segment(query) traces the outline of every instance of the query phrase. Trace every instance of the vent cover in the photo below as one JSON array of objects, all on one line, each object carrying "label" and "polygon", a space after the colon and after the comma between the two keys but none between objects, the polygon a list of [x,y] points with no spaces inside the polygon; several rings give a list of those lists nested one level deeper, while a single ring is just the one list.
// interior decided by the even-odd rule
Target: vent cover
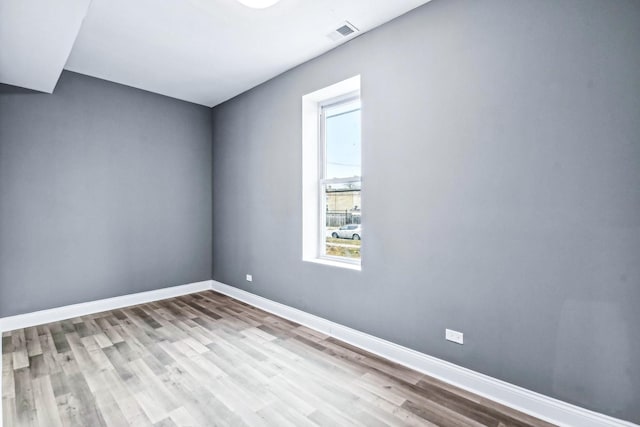
[{"label": "vent cover", "polygon": [[328,35],[329,38],[335,41],[343,39],[350,36],[359,31],[358,29],[349,22],[345,20],[344,24]]},{"label": "vent cover", "polygon": [[350,34],[354,33],[355,31],[353,28],[346,24],[335,30],[343,36],[347,36]]}]

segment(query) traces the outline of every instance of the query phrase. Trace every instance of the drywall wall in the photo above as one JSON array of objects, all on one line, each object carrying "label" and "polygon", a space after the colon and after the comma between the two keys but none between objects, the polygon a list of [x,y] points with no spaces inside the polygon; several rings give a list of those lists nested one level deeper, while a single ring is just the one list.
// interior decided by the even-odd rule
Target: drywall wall
[{"label": "drywall wall", "polygon": [[211,109],[74,73],[64,71],[53,94],[44,94],[0,84],[0,317],[210,279],[211,275]]},{"label": "drywall wall", "polygon": [[[640,344],[636,329],[640,322],[640,59],[640,2],[599,0],[491,1],[436,0],[213,109],[214,279],[555,398],[624,419],[640,422]],[[301,96],[359,73],[362,80],[363,160],[363,223],[366,231],[361,272],[303,262],[301,235]],[[465,332],[463,346],[444,341],[445,327]],[[246,272],[254,275],[251,283],[245,281]]]}]

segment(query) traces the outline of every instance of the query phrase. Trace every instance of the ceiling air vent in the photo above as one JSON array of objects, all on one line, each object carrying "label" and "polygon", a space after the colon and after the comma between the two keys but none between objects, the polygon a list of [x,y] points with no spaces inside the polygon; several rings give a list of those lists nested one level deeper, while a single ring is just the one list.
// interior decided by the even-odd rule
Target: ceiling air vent
[{"label": "ceiling air vent", "polygon": [[345,21],[344,24],[328,35],[329,38],[335,41],[343,39],[350,36],[359,31],[357,28],[347,21]]}]

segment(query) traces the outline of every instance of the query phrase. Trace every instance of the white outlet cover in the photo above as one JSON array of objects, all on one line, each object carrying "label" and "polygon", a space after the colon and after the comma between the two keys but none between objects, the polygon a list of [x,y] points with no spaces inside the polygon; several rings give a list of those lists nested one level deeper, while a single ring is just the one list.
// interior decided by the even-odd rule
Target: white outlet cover
[{"label": "white outlet cover", "polygon": [[252,282],[252,276],[251,274],[247,274],[246,276],[246,280],[250,282]]},{"label": "white outlet cover", "polygon": [[453,330],[447,329],[445,331],[445,339],[462,345],[463,343],[463,334],[464,333]]}]

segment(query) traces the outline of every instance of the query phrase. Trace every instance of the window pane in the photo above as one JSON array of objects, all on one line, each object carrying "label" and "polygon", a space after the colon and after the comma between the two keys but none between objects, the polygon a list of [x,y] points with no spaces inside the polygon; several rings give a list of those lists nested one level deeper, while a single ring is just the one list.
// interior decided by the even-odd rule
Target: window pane
[{"label": "window pane", "polygon": [[326,167],[325,178],[336,178],[361,177],[361,141],[360,110],[358,104],[344,111],[346,108],[332,109],[327,109],[325,123],[325,153]]},{"label": "window pane", "polygon": [[361,186],[360,181],[347,182],[349,183],[329,184],[323,185],[325,201],[325,255],[336,256],[357,260],[361,258],[360,252],[362,235],[361,214]]}]

